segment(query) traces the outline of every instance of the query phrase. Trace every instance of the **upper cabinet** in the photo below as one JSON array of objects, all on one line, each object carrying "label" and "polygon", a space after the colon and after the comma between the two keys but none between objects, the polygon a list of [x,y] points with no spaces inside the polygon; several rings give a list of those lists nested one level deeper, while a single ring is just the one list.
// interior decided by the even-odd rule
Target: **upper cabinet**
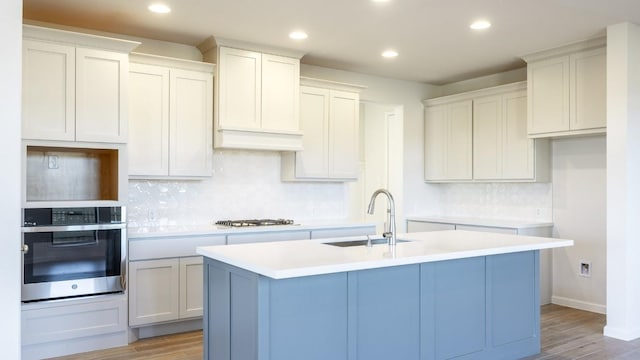
[{"label": "upper cabinet", "polygon": [[301,81],[300,96],[300,123],[301,129],[304,134],[303,141],[304,150],[296,152],[282,153],[282,179],[286,181],[339,181],[354,180],[358,179],[359,143],[359,93],[364,87],[357,85],[346,84],[302,77]]},{"label": "upper cabinet", "polygon": [[22,139],[120,143],[127,143],[127,97],[128,55],[131,50],[138,46],[138,42],[128,41],[27,25],[23,25],[23,58]]},{"label": "upper cabinet", "polygon": [[606,38],[600,38],[525,56],[527,62],[528,84],[528,133],[530,137],[548,137],[602,133],[606,132]]},{"label": "upper cabinet", "polygon": [[527,109],[526,82],[522,82],[438,98],[425,101],[425,180],[429,182],[456,182],[489,181],[516,182],[548,181],[549,167],[549,142],[543,139],[537,140],[527,138]]},{"label": "upper cabinet", "polygon": [[425,110],[425,173],[425,181],[462,180],[472,180],[472,103],[469,99],[449,103],[435,104],[430,101]]},{"label": "upper cabinet", "polygon": [[301,53],[269,49],[249,44],[216,38],[200,46],[206,60],[217,63],[215,82],[214,126],[214,147],[219,148],[230,148],[268,150],[295,151],[302,149],[302,135],[299,118],[299,78]]},{"label": "upper cabinet", "polygon": [[174,177],[206,177],[212,175],[213,74],[215,65],[207,63],[183,60],[143,54],[132,54],[129,75],[130,97],[129,108],[129,176],[137,178]]}]

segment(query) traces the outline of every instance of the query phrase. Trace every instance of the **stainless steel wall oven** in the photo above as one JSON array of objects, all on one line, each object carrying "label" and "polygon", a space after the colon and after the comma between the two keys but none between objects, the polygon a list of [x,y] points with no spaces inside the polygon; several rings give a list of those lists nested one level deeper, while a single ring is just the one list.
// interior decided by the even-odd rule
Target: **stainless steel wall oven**
[{"label": "stainless steel wall oven", "polygon": [[124,207],[29,208],[23,210],[23,223],[22,232],[23,250],[22,273],[22,302],[101,294],[123,292],[125,287],[126,251],[126,212]]}]

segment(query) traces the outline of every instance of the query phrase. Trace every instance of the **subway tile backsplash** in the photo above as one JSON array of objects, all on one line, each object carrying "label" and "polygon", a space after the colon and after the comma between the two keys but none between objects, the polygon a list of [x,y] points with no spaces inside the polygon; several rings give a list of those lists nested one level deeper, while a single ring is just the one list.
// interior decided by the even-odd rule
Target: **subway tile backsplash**
[{"label": "subway tile backsplash", "polygon": [[214,155],[214,172],[212,177],[202,180],[187,181],[181,180],[129,180],[128,224],[133,227],[178,225],[182,226],[207,224],[217,220],[228,219],[267,218],[291,218],[297,222],[347,219],[349,213],[348,186],[342,183],[288,183],[280,181],[280,153],[274,152],[231,150],[215,150]]}]

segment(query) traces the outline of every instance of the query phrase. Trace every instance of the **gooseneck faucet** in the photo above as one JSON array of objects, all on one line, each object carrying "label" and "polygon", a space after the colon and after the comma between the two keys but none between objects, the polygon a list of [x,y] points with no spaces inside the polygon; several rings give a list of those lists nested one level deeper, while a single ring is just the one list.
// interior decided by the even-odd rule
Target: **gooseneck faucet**
[{"label": "gooseneck faucet", "polygon": [[390,192],[385,189],[377,189],[372,195],[369,203],[367,212],[371,215],[374,213],[374,208],[376,196],[382,193],[386,196],[388,200],[387,213],[388,216],[387,221],[387,226],[383,235],[384,237],[388,239],[388,245],[396,245],[396,237],[395,214],[395,206],[393,197]]}]

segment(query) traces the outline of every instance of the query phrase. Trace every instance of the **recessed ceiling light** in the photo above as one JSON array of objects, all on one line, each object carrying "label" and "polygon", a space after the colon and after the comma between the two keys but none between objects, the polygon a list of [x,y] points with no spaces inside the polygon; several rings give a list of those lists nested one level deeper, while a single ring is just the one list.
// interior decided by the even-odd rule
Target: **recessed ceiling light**
[{"label": "recessed ceiling light", "polygon": [[394,58],[398,56],[398,52],[394,50],[385,50],[381,55],[386,58]]},{"label": "recessed ceiling light", "polygon": [[372,2],[379,3],[385,3],[391,1],[389,0],[371,0]]},{"label": "recessed ceiling light", "polygon": [[289,38],[296,40],[302,40],[308,38],[308,36],[305,32],[301,31],[294,31],[289,34]]},{"label": "recessed ceiling light", "polygon": [[163,14],[171,12],[171,8],[169,6],[162,4],[152,4],[148,6],[148,10],[152,12],[157,13]]},{"label": "recessed ceiling light", "polygon": [[469,26],[472,29],[477,30],[481,30],[488,29],[490,26],[491,28],[491,23],[489,21],[485,20],[478,20],[474,22]]}]

